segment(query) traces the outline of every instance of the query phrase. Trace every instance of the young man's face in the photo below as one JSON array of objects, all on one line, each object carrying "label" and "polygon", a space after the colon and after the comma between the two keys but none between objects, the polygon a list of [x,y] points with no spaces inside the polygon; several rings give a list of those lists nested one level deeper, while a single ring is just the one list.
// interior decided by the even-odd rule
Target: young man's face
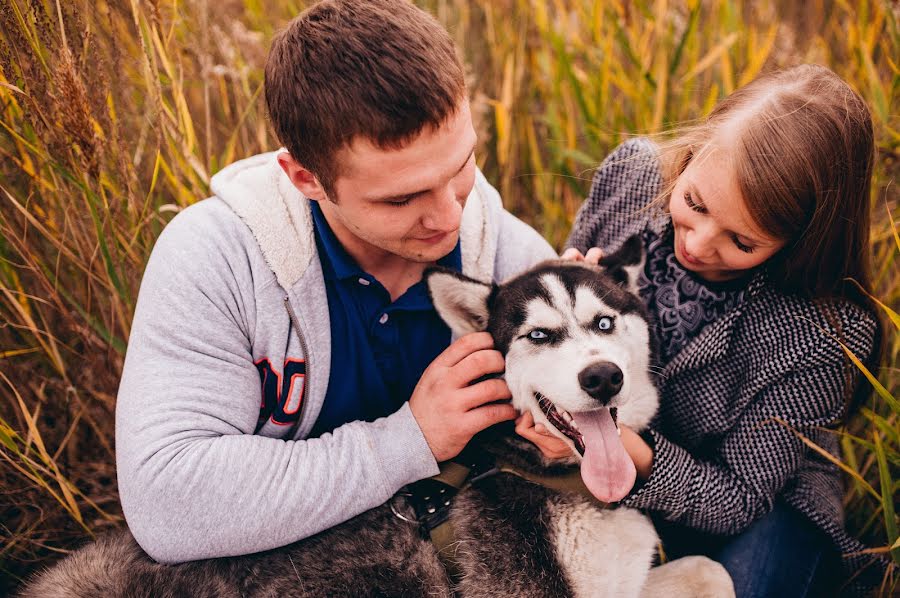
[{"label": "young man's face", "polygon": [[334,183],[334,201],[330,201],[319,186],[318,191],[297,185],[310,198],[318,201],[334,233],[352,256],[376,259],[395,256],[414,262],[425,263],[434,262],[452,251],[458,241],[462,210],[474,184],[476,170],[474,152],[476,138],[468,102],[464,101],[439,129],[427,128],[400,149],[381,149],[367,139],[357,138],[337,155],[340,174]]}]

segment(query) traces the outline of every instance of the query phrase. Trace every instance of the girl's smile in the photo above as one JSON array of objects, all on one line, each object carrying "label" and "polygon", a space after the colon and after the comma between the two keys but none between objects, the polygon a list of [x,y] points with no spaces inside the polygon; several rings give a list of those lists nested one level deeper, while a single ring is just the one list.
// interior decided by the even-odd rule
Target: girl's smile
[{"label": "girl's smile", "polygon": [[685,252],[684,248],[682,243],[676,243],[675,249],[676,255],[680,261],[693,265],[698,266],[705,265],[702,261],[698,260],[689,254]]}]

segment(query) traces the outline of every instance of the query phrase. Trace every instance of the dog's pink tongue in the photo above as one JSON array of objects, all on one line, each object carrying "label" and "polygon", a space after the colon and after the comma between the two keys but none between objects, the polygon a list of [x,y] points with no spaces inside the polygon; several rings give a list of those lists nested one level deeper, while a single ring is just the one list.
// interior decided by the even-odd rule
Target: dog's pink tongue
[{"label": "dog's pink tongue", "polygon": [[635,468],[620,439],[609,409],[604,408],[595,411],[573,414],[578,430],[582,434],[585,446],[581,469],[581,475],[588,490],[599,500],[607,502],[616,502],[625,497],[634,485],[636,474]]}]

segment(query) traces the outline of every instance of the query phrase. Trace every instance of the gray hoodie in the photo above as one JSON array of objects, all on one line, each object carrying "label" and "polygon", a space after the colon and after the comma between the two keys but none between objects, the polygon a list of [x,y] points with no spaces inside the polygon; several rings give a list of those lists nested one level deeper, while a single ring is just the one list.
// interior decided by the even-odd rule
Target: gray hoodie
[{"label": "gray hoodie", "polygon": [[[319,438],[305,440],[321,411],[331,372],[330,322],[324,282],[316,248],[309,203],[281,171],[272,152],[237,162],[212,177],[213,196],[182,211],[163,231],[148,262],[138,300],[116,407],[116,442],[119,491],[126,519],[135,538],[151,557],[167,563],[251,553],[283,546],[333,526],[386,501],[403,485],[438,473],[438,466],[407,404],[394,413],[374,422],[350,422]],[[536,232],[503,209],[498,195],[479,172],[463,213],[460,232],[463,272],[478,279],[500,281],[556,254]],[[287,403],[301,412],[296,426],[282,426],[270,420],[256,431],[262,394],[256,363],[266,358],[279,367],[288,360],[305,361],[305,373],[291,383]]]}]

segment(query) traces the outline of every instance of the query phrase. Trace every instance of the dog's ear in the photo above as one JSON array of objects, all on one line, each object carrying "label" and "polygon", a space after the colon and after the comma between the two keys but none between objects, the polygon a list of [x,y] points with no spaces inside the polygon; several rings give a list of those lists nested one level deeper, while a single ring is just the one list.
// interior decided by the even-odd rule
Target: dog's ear
[{"label": "dog's ear", "polygon": [[637,280],[645,261],[645,254],[642,240],[639,234],[635,234],[627,239],[617,251],[600,259],[599,264],[620,284],[627,290],[636,294],[638,290]]},{"label": "dog's ear", "polygon": [[467,277],[455,271],[437,267],[432,267],[425,270],[424,278],[434,306],[438,314],[457,337],[468,333],[487,330],[489,312],[489,301],[497,285],[484,283]]}]

